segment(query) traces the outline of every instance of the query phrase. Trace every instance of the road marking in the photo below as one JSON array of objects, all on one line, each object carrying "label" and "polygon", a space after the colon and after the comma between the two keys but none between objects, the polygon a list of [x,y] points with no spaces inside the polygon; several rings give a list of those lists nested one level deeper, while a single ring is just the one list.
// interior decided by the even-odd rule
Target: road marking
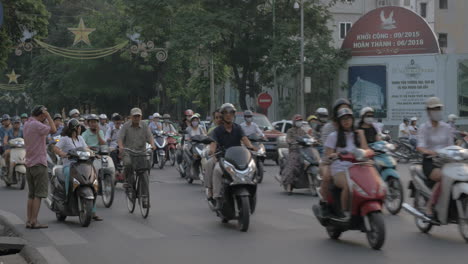
[{"label": "road marking", "polygon": [[59,228],[61,229],[54,230],[52,229],[42,230],[44,234],[46,234],[56,245],[61,246],[69,245],[84,244],[88,242],[88,241],[78,234],[71,230],[67,228]]},{"label": "road marking", "polygon": [[10,212],[2,210],[0,210],[0,215],[3,215],[6,219],[9,222],[14,225],[23,225],[26,223],[23,220],[16,215]]},{"label": "road marking", "polygon": [[37,249],[41,255],[45,258],[48,264],[70,264],[64,256],[54,247],[48,246],[50,247],[41,247],[37,248]]},{"label": "road marking", "polygon": [[160,238],[167,237],[163,234],[158,232],[142,223],[138,223],[134,221],[128,220],[118,219],[120,220],[112,220],[111,225],[113,226],[120,231],[125,234],[136,239],[141,239]]}]

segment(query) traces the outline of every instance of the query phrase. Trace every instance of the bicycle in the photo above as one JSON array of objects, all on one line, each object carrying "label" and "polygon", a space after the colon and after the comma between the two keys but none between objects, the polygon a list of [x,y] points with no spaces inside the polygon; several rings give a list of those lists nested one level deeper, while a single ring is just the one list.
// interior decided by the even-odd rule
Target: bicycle
[{"label": "bicycle", "polygon": [[148,150],[142,151],[137,151],[127,148],[123,149],[129,153],[131,159],[132,169],[132,174],[128,176],[132,178],[135,173],[136,175],[132,183],[128,183],[126,193],[127,207],[130,213],[134,212],[136,205],[136,200],[138,199],[141,214],[143,218],[147,218],[149,214],[150,206],[149,176],[151,165],[152,160],[151,153],[148,153]]}]

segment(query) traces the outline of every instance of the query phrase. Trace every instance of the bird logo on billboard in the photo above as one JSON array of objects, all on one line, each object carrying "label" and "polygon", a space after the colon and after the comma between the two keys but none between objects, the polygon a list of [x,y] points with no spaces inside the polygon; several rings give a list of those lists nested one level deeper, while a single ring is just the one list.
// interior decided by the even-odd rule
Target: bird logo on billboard
[{"label": "bird logo on billboard", "polygon": [[388,17],[385,17],[385,13],[383,9],[380,14],[381,21],[382,23],[381,25],[382,29],[389,30],[394,29],[396,28],[395,24],[396,22],[393,17],[394,13],[393,10]]}]

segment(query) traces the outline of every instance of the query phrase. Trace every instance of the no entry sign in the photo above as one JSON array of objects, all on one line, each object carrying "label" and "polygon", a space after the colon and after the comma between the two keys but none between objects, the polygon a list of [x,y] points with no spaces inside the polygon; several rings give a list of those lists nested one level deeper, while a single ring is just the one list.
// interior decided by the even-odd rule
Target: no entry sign
[{"label": "no entry sign", "polygon": [[261,108],[265,109],[269,108],[272,104],[272,96],[267,93],[261,93],[258,97],[257,102],[258,100],[258,104]]}]

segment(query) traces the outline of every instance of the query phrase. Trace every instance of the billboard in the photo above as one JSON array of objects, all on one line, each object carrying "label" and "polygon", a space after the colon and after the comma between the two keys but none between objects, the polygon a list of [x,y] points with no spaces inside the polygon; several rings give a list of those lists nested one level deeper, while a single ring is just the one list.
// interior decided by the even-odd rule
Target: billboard
[{"label": "billboard", "polygon": [[372,65],[370,66],[349,66],[348,71],[349,97],[351,99],[356,116],[359,116],[359,110],[367,106],[372,107],[375,111],[375,116],[379,118],[387,118],[387,67],[384,65]]}]

